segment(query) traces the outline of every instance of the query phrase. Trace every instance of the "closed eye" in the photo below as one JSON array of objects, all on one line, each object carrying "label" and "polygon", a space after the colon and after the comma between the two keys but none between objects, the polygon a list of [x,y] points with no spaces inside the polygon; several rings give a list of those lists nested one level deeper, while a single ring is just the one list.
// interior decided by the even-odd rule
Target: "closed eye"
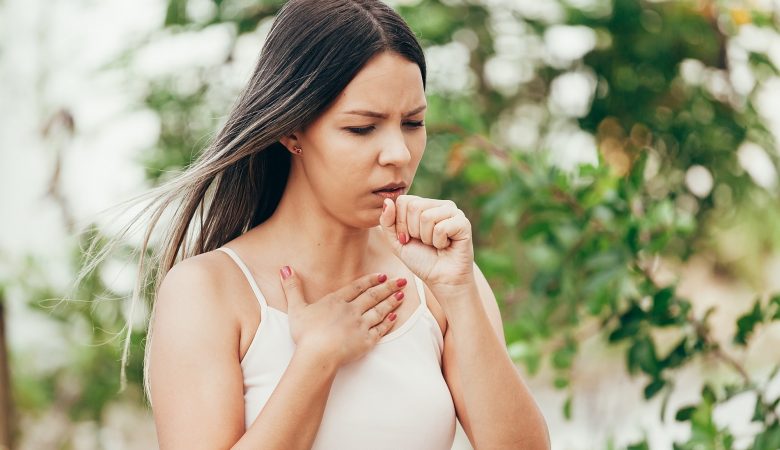
[{"label": "closed eye", "polygon": [[[353,134],[360,135],[366,135],[373,131],[376,128],[372,125],[373,126],[361,127],[350,127],[344,128],[349,132]],[[404,125],[410,128],[420,128],[424,126],[424,121],[409,121],[404,123]]]},{"label": "closed eye", "polygon": [[345,129],[354,134],[361,135],[365,135],[371,132],[374,128],[373,126],[370,126],[366,127],[349,127]]}]

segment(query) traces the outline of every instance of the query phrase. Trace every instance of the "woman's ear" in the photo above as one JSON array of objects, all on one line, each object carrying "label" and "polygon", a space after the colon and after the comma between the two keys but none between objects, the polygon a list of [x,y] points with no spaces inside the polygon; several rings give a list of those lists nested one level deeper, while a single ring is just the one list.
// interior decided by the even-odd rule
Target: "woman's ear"
[{"label": "woman's ear", "polygon": [[287,150],[294,154],[298,154],[300,152],[296,150],[301,148],[301,144],[296,134],[290,134],[280,138],[279,142],[287,148]]}]

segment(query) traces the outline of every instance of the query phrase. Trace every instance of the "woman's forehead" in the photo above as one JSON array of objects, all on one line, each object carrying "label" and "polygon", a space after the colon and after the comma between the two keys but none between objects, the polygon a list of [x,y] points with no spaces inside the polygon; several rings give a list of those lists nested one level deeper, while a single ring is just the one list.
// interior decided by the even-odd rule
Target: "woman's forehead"
[{"label": "woman's forehead", "polygon": [[342,91],[333,106],[332,112],[341,115],[346,114],[352,111],[375,112],[380,114],[405,115],[425,105],[425,96],[421,73],[418,65],[395,53],[385,52],[371,59]]}]

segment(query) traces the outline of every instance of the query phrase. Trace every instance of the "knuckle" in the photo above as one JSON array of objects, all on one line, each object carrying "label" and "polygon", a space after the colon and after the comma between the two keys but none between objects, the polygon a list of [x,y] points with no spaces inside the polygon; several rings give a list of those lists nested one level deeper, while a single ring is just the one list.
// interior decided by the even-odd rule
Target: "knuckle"
[{"label": "knuckle", "polygon": [[393,307],[392,303],[390,299],[386,299],[386,300],[379,304],[376,308],[377,309],[379,314],[382,319],[386,318],[387,314],[391,311]]},{"label": "knuckle", "polygon": [[392,326],[392,322],[387,319],[379,326],[381,329],[381,334],[384,335],[388,333]]},{"label": "knuckle", "polygon": [[377,321],[381,316],[379,312],[378,312],[376,308],[372,308],[366,312],[365,316],[367,321],[372,324],[377,322]]},{"label": "knuckle", "polygon": [[347,306],[346,315],[351,319],[360,319],[361,315],[360,308],[353,303],[349,302],[351,303],[345,303],[346,308]]}]

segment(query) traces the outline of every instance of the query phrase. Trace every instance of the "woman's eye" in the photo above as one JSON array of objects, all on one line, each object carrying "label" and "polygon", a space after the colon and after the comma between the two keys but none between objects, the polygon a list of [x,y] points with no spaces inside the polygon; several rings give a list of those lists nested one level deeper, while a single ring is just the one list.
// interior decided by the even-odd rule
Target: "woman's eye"
[{"label": "woman's eye", "polygon": [[[373,131],[376,128],[372,125],[373,126],[361,127],[350,127],[344,128],[349,132],[353,134],[360,135],[366,135]],[[412,128],[419,128],[424,126],[424,121],[407,121],[409,122],[404,122],[404,126]]]},{"label": "woman's eye", "polygon": [[354,134],[363,135],[367,134],[375,128],[373,126],[369,126],[367,127],[350,127],[346,128],[348,131]]}]

